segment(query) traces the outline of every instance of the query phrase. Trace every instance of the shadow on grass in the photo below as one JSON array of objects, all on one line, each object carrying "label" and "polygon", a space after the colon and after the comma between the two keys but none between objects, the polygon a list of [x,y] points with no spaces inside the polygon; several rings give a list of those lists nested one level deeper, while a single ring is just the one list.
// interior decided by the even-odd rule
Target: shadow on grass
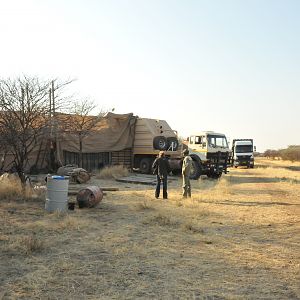
[{"label": "shadow on grass", "polygon": [[300,171],[300,166],[280,166],[264,164],[257,164],[256,167],[259,168],[276,168],[274,169],[278,168],[285,169],[292,171]]},{"label": "shadow on grass", "polygon": [[275,205],[284,206],[300,206],[300,204],[291,203],[285,202],[274,202],[276,201],[269,202],[263,201],[265,202],[253,201],[234,201],[230,200],[220,201],[203,201],[202,199],[201,203],[217,204],[222,205],[241,206],[260,206],[260,207],[264,206],[266,207]]},{"label": "shadow on grass", "polygon": [[292,178],[284,177],[279,178],[275,177],[262,177],[240,176],[230,175],[230,177],[226,178],[229,183],[232,184],[254,183],[269,183],[288,182],[298,184],[300,181],[296,179]]}]

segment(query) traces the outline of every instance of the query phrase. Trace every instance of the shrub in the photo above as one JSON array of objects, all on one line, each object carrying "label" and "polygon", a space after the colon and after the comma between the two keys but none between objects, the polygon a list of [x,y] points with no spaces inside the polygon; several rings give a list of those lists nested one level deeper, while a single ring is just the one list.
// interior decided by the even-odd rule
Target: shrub
[{"label": "shrub", "polygon": [[279,157],[284,160],[296,161],[300,161],[300,145],[292,145],[287,148],[278,150],[267,150],[264,152],[264,156],[272,158]]},{"label": "shrub", "polygon": [[34,199],[39,200],[44,199],[45,195],[45,189],[34,189],[29,185],[24,188],[22,186],[21,182],[18,177],[14,176],[1,176],[0,179],[0,200],[25,200]]},{"label": "shrub", "polygon": [[104,168],[100,170],[100,172],[96,177],[99,179],[114,179],[122,177],[127,176],[129,172],[128,169],[121,165],[116,165],[114,166],[109,166]]},{"label": "shrub", "polygon": [[20,180],[16,177],[8,177],[10,176],[4,177],[2,176],[0,180],[0,200],[9,200],[22,199],[23,197],[23,193],[21,184]]},{"label": "shrub", "polygon": [[34,252],[38,252],[44,249],[44,242],[38,238],[34,235],[30,235],[32,236],[26,236],[21,238],[20,241],[20,245],[23,249],[23,250],[26,254],[30,254]]}]

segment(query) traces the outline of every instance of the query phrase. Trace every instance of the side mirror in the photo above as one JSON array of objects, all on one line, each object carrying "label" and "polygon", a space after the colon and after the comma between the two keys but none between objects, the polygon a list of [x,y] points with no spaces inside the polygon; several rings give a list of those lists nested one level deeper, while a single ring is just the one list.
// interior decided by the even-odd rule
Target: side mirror
[{"label": "side mirror", "polygon": [[254,146],[254,152],[256,152],[256,146]]},{"label": "side mirror", "polygon": [[202,148],[206,147],[206,142],[203,142],[202,144]]},{"label": "side mirror", "polygon": [[190,139],[188,136],[187,139],[188,143]]}]

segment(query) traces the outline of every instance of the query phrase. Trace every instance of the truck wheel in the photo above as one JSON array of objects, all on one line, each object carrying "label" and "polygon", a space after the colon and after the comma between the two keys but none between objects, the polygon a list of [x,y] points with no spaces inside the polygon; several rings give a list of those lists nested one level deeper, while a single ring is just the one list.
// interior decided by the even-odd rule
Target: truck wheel
[{"label": "truck wheel", "polygon": [[200,177],[202,172],[202,168],[200,163],[194,160],[193,159],[192,164],[190,175],[190,179],[192,179],[196,180]]},{"label": "truck wheel", "polygon": [[149,174],[151,169],[151,162],[150,158],[142,158],[140,162],[139,169],[142,174]]},{"label": "truck wheel", "polygon": [[156,136],[155,138],[154,136],[153,143],[153,148],[157,150],[166,150],[168,145],[167,144],[167,139],[163,136]]},{"label": "truck wheel", "polygon": [[167,147],[168,151],[170,149],[171,151],[172,147],[173,145],[173,151],[176,151],[178,148],[178,141],[176,137],[168,137],[167,140]]}]

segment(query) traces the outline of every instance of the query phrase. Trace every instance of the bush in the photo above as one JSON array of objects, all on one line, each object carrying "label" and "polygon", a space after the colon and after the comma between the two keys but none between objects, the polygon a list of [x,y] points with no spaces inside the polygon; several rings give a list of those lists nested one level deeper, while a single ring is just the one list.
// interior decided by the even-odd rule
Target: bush
[{"label": "bush", "polygon": [[6,176],[2,175],[0,179],[0,200],[13,200],[23,198],[23,193],[21,183],[18,177],[10,176]]},{"label": "bush", "polygon": [[264,152],[264,156],[266,157],[273,158],[278,157],[284,160],[296,161],[300,161],[300,145],[292,145],[285,149],[275,150],[271,150],[269,149]]},{"label": "bush", "polygon": [[282,159],[287,160],[296,161],[300,161],[300,146],[290,146],[286,149],[279,150],[279,154]]},{"label": "bush", "polygon": [[0,200],[31,200],[35,199],[36,200],[40,200],[44,199],[45,193],[45,189],[34,189],[29,185],[24,188],[22,186],[20,179],[16,176],[10,174],[6,175],[7,173],[0,177]]},{"label": "bush", "polygon": [[121,165],[116,165],[114,166],[109,166],[104,168],[100,170],[100,172],[96,177],[99,179],[114,179],[122,177],[127,176],[129,172],[128,169]]}]

